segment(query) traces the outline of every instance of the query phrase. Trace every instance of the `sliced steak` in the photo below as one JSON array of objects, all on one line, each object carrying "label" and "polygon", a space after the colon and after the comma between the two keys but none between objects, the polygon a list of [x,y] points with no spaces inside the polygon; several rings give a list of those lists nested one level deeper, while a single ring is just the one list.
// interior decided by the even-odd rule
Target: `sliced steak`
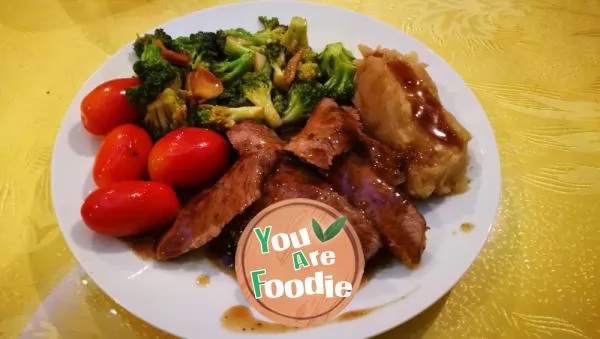
[{"label": "sliced steak", "polygon": [[356,135],[352,131],[356,126],[357,120],[353,119],[350,115],[338,106],[332,99],[326,98],[321,101],[315,108],[302,131],[291,139],[289,143],[285,146],[285,150],[289,151],[301,159],[321,169],[328,169],[331,165],[334,157],[347,151],[352,147]]},{"label": "sliced steak", "polygon": [[201,247],[220,233],[224,226],[253,203],[260,198],[263,183],[275,167],[278,159],[278,153],[271,153],[241,157],[215,185],[197,196],[181,210],[177,219],[171,229],[161,238],[157,248],[157,259],[165,260],[177,257],[191,250]]},{"label": "sliced steak", "polygon": [[242,156],[254,153],[265,151],[269,152],[282,150],[285,143],[270,129],[264,125],[248,120],[247,120],[233,126],[227,133],[229,140],[233,146]]},{"label": "sliced steak", "polygon": [[181,210],[177,219],[171,229],[161,238],[157,248],[157,259],[165,260],[177,257],[189,251],[200,247],[219,235],[226,225],[260,198],[264,182],[276,167],[279,160],[283,142],[266,127],[256,123],[248,121],[235,126],[227,133],[230,141],[239,152],[241,156],[222,178],[213,186],[197,195]]},{"label": "sliced steak", "polygon": [[316,200],[324,203],[332,207],[347,217],[354,228],[360,240],[366,260],[370,258],[381,248],[381,240],[377,231],[366,217],[345,198],[334,191],[332,187],[317,176],[304,166],[290,161],[283,161],[270,179],[266,182],[263,197],[257,204],[257,208],[261,209],[267,206],[283,200],[295,198],[303,198]]},{"label": "sliced steak", "polygon": [[404,197],[402,193],[380,178],[367,160],[362,159],[354,153],[349,153],[337,159],[328,175],[328,179],[337,192],[346,197],[355,206],[361,209],[374,224],[382,236],[383,242],[393,255],[401,259],[404,264],[409,267],[416,267],[420,262],[422,253],[425,247],[426,237],[425,238],[426,226],[424,218],[413,204]]}]

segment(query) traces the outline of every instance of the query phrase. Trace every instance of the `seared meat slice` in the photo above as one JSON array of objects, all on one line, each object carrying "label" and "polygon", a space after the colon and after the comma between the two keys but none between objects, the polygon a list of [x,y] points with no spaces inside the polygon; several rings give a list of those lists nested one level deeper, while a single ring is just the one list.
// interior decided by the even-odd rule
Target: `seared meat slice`
[{"label": "seared meat slice", "polygon": [[235,254],[238,242],[243,232],[248,224],[252,219],[262,209],[254,207],[261,202],[260,198],[256,203],[237,216],[230,222],[226,225],[220,234],[206,245],[209,249],[210,253],[217,258],[221,267],[226,268],[234,268],[235,258]]},{"label": "seared meat slice", "polygon": [[401,184],[405,181],[405,176],[402,170],[404,166],[402,154],[396,151],[387,145],[382,143],[377,140],[370,137],[363,132],[359,113],[356,108],[349,106],[342,106],[343,109],[353,117],[356,121],[354,132],[357,137],[357,144],[354,149],[358,154],[369,159],[372,166],[379,176],[389,184],[393,186],[397,186]]},{"label": "seared meat slice", "polygon": [[422,253],[425,247],[426,237],[425,238],[426,226],[424,218],[412,203],[404,197],[402,193],[384,181],[380,179],[368,161],[362,159],[354,153],[349,153],[337,159],[328,176],[329,181],[338,193],[345,196],[355,206],[361,209],[369,219],[373,221],[380,234],[386,247],[408,267],[414,267],[420,263]]},{"label": "seared meat slice", "polygon": [[284,161],[270,179],[266,182],[263,197],[256,206],[259,210],[267,206],[283,200],[297,198],[303,198],[316,200],[324,203],[334,208],[342,214],[348,217],[349,221],[353,226],[361,242],[366,260],[370,258],[378,251],[381,246],[381,240],[379,234],[368,219],[344,197],[335,192],[332,187],[317,176],[304,166],[290,161]]},{"label": "seared meat slice", "polygon": [[157,248],[157,259],[165,260],[179,256],[191,250],[201,247],[220,234],[224,226],[260,198],[263,184],[266,179],[272,172],[278,163],[283,142],[266,127],[256,123],[248,121],[235,126],[228,133],[229,140],[240,153],[241,157],[215,185],[197,195],[181,210],[177,219],[171,229],[161,238]]},{"label": "seared meat slice", "polygon": [[270,129],[266,126],[249,120],[247,120],[233,126],[227,133],[229,140],[233,146],[242,156],[254,153],[265,151],[271,152],[281,150],[285,143]]},{"label": "seared meat slice", "polygon": [[302,131],[291,139],[291,140],[285,147],[285,149],[305,161],[321,169],[328,169],[331,165],[334,157],[347,151],[351,148],[355,139],[355,133],[352,132],[356,127],[357,120],[352,117],[338,106],[333,99],[325,98],[316,106]]},{"label": "seared meat slice", "polygon": [[181,210],[177,219],[171,229],[161,238],[157,248],[157,259],[165,260],[177,257],[189,251],[200,247],[218,235],[226,224],[260,198],[262,185],[265,180],[275,167],[279,157],[277,153],[263,153],[255,155],[251,155],[240,158],[216,184],[196,197]]},{"label": "seared meat slice", "polygon": [[354,103],[358,109],[366,133],[394,148],[397,152],[405,152],[407,156],[407,178],[406,187],[409,194],[418,198],[426,198],[432,195],[444,195],[465,191],[468,186],[467,174],[468,156],[468,145],[471,135],[449,111],[444,108],[439,97],[437,87],[428,74],[423,64],[419,62],[415,55],[409,54],[404,55],[396,51],[384,48],[372,50],[362,46],[364,58],[358,62]]}]

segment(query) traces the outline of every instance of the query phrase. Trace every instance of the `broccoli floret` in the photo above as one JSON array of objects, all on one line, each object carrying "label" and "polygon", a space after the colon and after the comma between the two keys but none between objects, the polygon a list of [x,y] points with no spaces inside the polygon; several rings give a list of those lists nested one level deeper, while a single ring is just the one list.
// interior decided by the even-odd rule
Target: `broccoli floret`
[{"label": "broccoli floret", "polygon": [[282,92],[284,91],[279,91],[275,90],[273,94],[273,104],[275,108],[279,114],[281,116],[283,112],[287,109],[288,103],[286,93]]},{"label": "broccoli floret", "polygon": [[156,140],[175,129],[188,126],[188,119],[185,92],[177,88],[170,87],[163,90],[163,91],[156,100],[147,106],[147,112],[144,118],[144,126],[151,136]]},{"label": "broccoli floret", "polygon": [[324,84],[326,95],[333,98],[339,103],[347,103],[351,102],[354,92],[354,77],[356,70],[352,53],[345,48],[341,42],[331,44],[327,45],[323,51],[319,56],[320,62],[320,68],[329,79]]},{"label": "broccoli floret", "polygon": [[263,25],[264,29],[267,29],[272,30],[277,28],[281,26],[277,17],[273,17],[269,18],[265,16],[259,16],[258,21]]},{"label": "broccoli floret", "polygon": [[323,98],[324,92],[323,86],[319,84],[312,84],[300,82],[296,82],[291,88],[288,94],[289,103],[286,110],[282,114],[282,120],[283,124],[288,124],[297,122],[307,117],[313,110],[316,104]]},{"label": "broccoli floret", "polygon": [[321,74],[317,60],[317,54],[309,47],[304,49],[302,59],[298,67],[297,72],[297,78],[302,81],[307,82],[312,82],[316,81],[320,78]]},{"label": "broccoli floret", "polygon": [[144,111],[147,105],[156,99],[166,87],[179,82],[181,70],[170,64],[160,56],[160,48],[153,43],[149,43],[144,46],[144,49],[140,56],[140,60],[136,61],[133,67],[135,73],[140,79],[140,85],[130,88],[126,90],[126,96],[128,101],[142,111]]},{"label": "broccoli floret", "polygon": [[317,80],[319,76],[319,68],[317,64],[313,62],[308,62],[310,63],[301,63],[298,68],[297,72],[297,76],[299,80],[306,82],[313,82]]},{"label": "broccoli floret", "polygon": [[236,28],[232,29],[226,29],[221,31],[221,34],[226,36],[227,37],[233,37],[246,40],[253,42],[254,36],[254,34],[242,28]]},{"label": "broccoli floret", "polygon": [[269,43],[275,42],[279,42],[282,38],[287,30],[287,26],[280,25],[278,18],[274,17],[272,18],[268,18],[264,16],[260,16],[259,20],[263,26],[263,30],[257,31],[252,40],[256,44],[263,45]]},{"label": "broccoli floret", "polygon": [[236,59],[232,60],[227,60],[217,63],[212,67],[212,71],[219,77],[222,82],[226,84],[232,81],[240,78],[252,68],[253,64],[253,53],[246,53]]},{"label": "broccoli floret", "polygon": [[277,20],[277,26],[269,25],[268,27],[266,26],[261,30],[255,33],[252,33],[242,28],[238,28],[232,29],[221,30],[219,34],[225,37],[232,37],[240,39],[247,41],[251,44],[257,46],[261,46],[266,44],[270,42],[274,42],[279,41],[285,32],[287,28],[284,26],[279,26],[277,18],[274,19]]},{"label": "broccoli floret", "polygon": [[231,107],[236,107],[245,106],[249,104],[248,100],[245,97],[241,89],[241,81],[234,81],[234,82],[225,86],[224,91],[217,97],[208,101],[209,104],[226,106]]},{"label": "broccoli floret", "polygon": [[173,49],[173,40],[171,36],[166,33],[163,29],[156,29],[153,34],[146,34],[142,36],[138,36],[134,43],[134,51],[140,59],[146,45],[154,43],[154,40],[159,40],[163,43],[165,47],[169,49]]},{"label": "broccoli floret", "polygon": [[264,48],[260,46],[254,46],[250,40],[243,39],[238,37],[229,36],[225,38],[224,52],[227,56],[234,57],[238,57],[244,54],[257,52],[262,53],[264,52]]},{"label": "broccoli floret", "polygon": [[252,119],[253,120],[261,120],[264,116],[264,108],[256,106],[236,107],[230,107],[210,105],[201,105],[197,112],[197,123],[198,127],[212,128],[221,130],[230,128],[240,121]]},{"label": "broccoli floret", "polygon": [[284,45],[289,53],[292,54],[299,48],[304,48],[308,47],[307,24],[306,19],[299,17],[293,17],[289,26],[286,31],[281,38],[280,43]]},{"label": "broccoli floret", "polygon": [[278,43],[268,43],[265,48],[265,54],[270,65],[273,71],[273,83],[278,87],[283,89],[287,89],[288,85],[286,82],[284,71],[282,68],[285,66],[285,47]]},{"label": "broccoli floret", "polygon": [[199,64],[205,67],[209,67],[214,62],[222,58],[222,55],[218,41],[217,34],[212,32],[198,32],[186,37],[179,37],[174,40],[172,44],[175,51],[188,54],[191,58],[191,67],[194,68]]},{"label": "broccoli floret", "polygon": [[270,67],[264,67],[264,69],[258,72],[247,73],[244,77],[241,86],[242,92],[247,99],[255,105],[264,108],[265,119],[268,125],[273,128],[279,127],[282,123],[279,115],[273,104],[271,95],[272,85],[270,78],[271,71]]}]

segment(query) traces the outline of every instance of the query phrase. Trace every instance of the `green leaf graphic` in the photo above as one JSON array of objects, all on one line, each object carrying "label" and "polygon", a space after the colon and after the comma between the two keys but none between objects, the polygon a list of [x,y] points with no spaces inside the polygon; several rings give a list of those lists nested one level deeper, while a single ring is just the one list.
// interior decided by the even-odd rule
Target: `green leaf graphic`
[{"label": "green leaf graphic", "polygon": [[324,235],[321,227],[317,220],[316,221],[313,217],[312,222],[312,227],[315,234],[318,239],[322,242],[324,242]]},{"label": "green leaf graphic", "polygon": [[346,222],[347,218],[346,216],[342,216],[331,224],[326,230],[324,235],[325,241],[327,241],[333,239],[343,228]]}]

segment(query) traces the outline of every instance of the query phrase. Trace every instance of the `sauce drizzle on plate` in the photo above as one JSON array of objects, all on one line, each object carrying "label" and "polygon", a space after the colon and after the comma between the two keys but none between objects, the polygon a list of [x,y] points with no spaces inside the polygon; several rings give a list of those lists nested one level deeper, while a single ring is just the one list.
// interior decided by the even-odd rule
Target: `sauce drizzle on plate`
[{"label": "sauce drizzle on plate", "polygon": [[471,223],[464,223],[460,225],[460,230],[465,233],[470,232],[475,228],[475,225]]},{"label": "sauce drizzle on plate", "polygon": [[210,282],[210,276],[209,276],[205,274],[200,274],[196,280],[196,284],[201,287],[206,287]]}]

